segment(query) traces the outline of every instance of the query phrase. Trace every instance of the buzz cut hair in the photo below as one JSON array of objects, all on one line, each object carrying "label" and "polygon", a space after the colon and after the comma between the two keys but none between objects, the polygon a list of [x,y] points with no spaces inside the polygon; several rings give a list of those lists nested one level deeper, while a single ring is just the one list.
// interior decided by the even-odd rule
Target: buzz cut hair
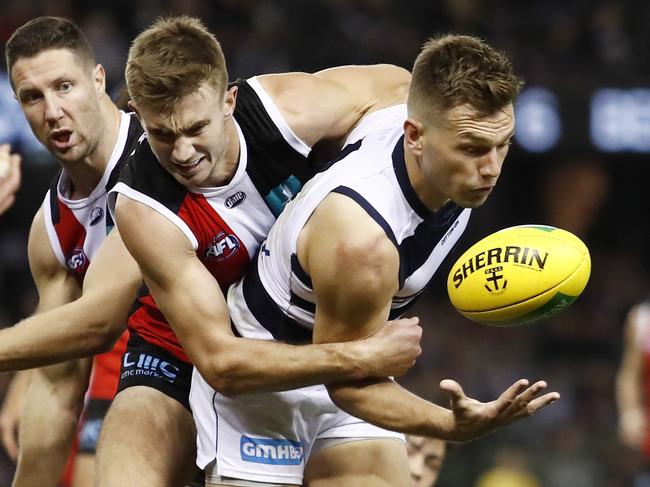
[{"label": "buzz cut hair", "polygon": [[217,93],[226,93],[228,77],[224,55],[217,39],[198,18],[186,16],[159,18],[155,23],[137,36],[130,47],[126,67],[126,80],[129,96],[136,106],[155,110],[160,113],[169,115],[178,101],[187,95],[196,91],[206,81]]},{"label": "buzz cut hair", "polygon": [[414,64],[407,103],[409,115],[425,118],[441,114],[452,108],[466,104],[472,107],[481,116],[489,116],[513,103],[523,86],[523,81],[514,74],[512,63],[506,55],[490,46],[479,38],[463,35],[447,34],[429,39],[424,45]]},{"label": "buzz cut hair", "polygon": [[12,69],[17,61],[23,58],[32,58],[44,51],[54,49],[65,49],[74,53],[84,66],[90,70],[95,66],[95,55],[87,39],[78,26],[69,19],[51,16],[43,16],[32,19],[21,26],[10,36],[5,48],[5,60],[10,81],[13,88]]}]

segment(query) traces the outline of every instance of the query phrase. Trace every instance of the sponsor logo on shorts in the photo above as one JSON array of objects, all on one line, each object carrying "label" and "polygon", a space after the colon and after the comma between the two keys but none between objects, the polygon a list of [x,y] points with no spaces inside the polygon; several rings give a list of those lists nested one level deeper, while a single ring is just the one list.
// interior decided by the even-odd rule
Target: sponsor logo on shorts
[{"label": "sponsor logo on shorts", "polygon": [[299,441],[284,439],[254,438],[245,436],[241,436],[240,445],[241,460],[248,462],[276,465],[300,465],[303,460],[303,449]]},{"label": "sponsor logo on shorts", "polygon": [[246,198],[246,194],[241,191],[239,191],[234,194],[230,196],[226,199],[225,204],[226,208],[231,209],[243,203]]},{"label": "sponsor logo on shorts", "polygon": [[102,219],[104,215],[104,210],[100,207],[94,207],[90,214],[90,226],[93,226],[99,223]]},{"label": "sponsor logo on shorts", "polygon": [[234,235],[221,232],[213,238],[211,243],[205,253],[205,258],[212,258],[216,260],[224,260],[229,258],[236,253],[240,246],[239,239]]},{"label": "sponsor logo on shorts", "polygon": [[180,370],[177,366],[150,354],[141,354],[130,352],[125,352],[123,359],[123,367],[121,377],[123,379],[130,376],[146,376],[167,381],[173,383],[177,376]]}]

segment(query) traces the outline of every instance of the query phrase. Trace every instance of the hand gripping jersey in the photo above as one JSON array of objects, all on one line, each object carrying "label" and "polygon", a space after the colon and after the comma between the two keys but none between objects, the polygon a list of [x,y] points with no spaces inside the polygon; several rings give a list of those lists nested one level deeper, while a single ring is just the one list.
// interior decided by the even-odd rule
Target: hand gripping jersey
[{"label": "hand gripping jersey", "polygon": [[[310,148],[294,134],[271,99],[255,78],[237,81],[238,93],[234,116],[240,147],[240,159],[235,175],[226,186],[211,188],[187,188],[179,183],[158,163],[146,139],[140,143],[133,157],[127,164],[118,183],[111,192],[110,205],[113,211],[116,193],[122,193],[154,209],[175,224],[186,236],[194,248],[199,259],[217,280],[225,294],[228,287],[245,273],[268,231],[285,204],[316,171],[307,158]],[[148,342],[161,347],[180,359],[190,362],[151,295],[145,295],[139,299],[139,307],[129,318],[129,329]]]},{"label": "hand gripping jersey", "polygon": [[253,269],[229,291],[228,302],[234,326],[241,335],[248,338],[273,339],[295,343],[311,341],[314,318],[315,300],[310,278],[301,267],[296,254],[297,239],[301,230],[316,207],[331,192],[343,194],[357,202],[382,228],[398,250],[400,259],[399,290],[392,300],[390,318],[396,318],[405,312],[424,289],[444,259],[465,230],[471,211],[450,202],[437,212],[430,211],[418,198],[408,179],[404,158],[402,124],[406,117],[405,107],[401,106],[399,116],[389,118],[385,128],[368,134],[365,138],[347,146],[328,170],[317,175],[287,207],[271,230]]},{"label": "hand gripping jersey", "polygon": [[[101,179],[88,198],[72,200],[68,198],[70,191],[70,179],[63,169],[58,172],[44,200],[43,207],[47,232],[51,246],[60,264],[82,284],[87,269],[91,260],[113,225],[107,206],[108,189],[113,186],[121,170],[143,132],[135,115],[120,112],[121,117],[118,138]],[[112,399],[115,393],[119,376],[121,356],[125,348],[128,332],[125,331],[112,350],[94,357],[92,376],[87,396],[92,399]]]}]

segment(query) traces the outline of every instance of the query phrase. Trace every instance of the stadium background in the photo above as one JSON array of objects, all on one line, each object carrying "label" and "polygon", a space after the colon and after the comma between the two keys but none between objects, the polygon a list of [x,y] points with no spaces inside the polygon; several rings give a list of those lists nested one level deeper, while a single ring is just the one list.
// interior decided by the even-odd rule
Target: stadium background
[{"label": "stadium background", "polygon": [[[107,71],[112,92],[119,90],[129,41],[159,15],[183,13],[200,16],[222,42],[232,79],[256,74],[297,70],[312,71],[336,65],[389,62],[410,68],[422,42],[435,33],[452,32],[475,34],[509,53],[528,85],[518,104],[518,133],[497,189],[484,207],[476,212],[456,256],[478,238],[507,225],[539,222],[563,227],[581,236],[592,250],[593,276],[581,299],[560,316],[532,327],[511,329],[485,328],[463,319],[450,306],[443,285],[450,261],[415,309],[424,324],[423,355],[402,384],[442,404],[446,399],[437,392],[437,383],[446,376],[458,380],[469,395],[487,401],[517,378],[546,379],[563,399],[534,417],[474,443],[451,447],[439,486],[473,486],[486,471],[504,465],[516,465],[532,474],[541,487],[616,487],[630,485],[630,476],[641,460],[617,442],[613,379],[620,359],[622,322],[628,308],[648,294],[648,266],[647,196],[650,179],[650,86],[649,81],[650,3],[641,1],[473,0],[421,1],[361,0],[218,0],[73,1],[5,0],[0,1],[0,44],[4,43],[16,27],[36,15],[63,15],[78,21]],[[37,302],[26,259],[27,228],[57,167],[32,138],[10,91],[3,65],[0,69],[0,142],[8,141],[24,155],[23,184],[14,208],[0,220],[0,324],[5,326],[29,315]],[[0,485],[9,485],[11,465],[3,458],[0,469]],[[1,377],[0,391],[2,395],[7,376]]]}]

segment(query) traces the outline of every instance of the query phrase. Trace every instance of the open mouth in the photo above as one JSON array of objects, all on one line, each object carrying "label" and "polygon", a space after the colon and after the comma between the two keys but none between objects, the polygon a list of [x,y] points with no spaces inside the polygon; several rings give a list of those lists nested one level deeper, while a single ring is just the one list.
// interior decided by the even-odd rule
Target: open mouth
[{"label": "open mouth", "polygon": [[173,163],[175,167],[177,167],[180,171],[185,172],[190,172],[198,167],[200,164],[205,158],[205,156],[202,156],[195,161],[189,164],[181,164]]},{"label": "open mouth", "polygon": [[50,139],[54,146],[58,149],[66,149],[72,145],[71,141],[73,132],[68,129],[62,129],[54,131],[50,134]]}]

